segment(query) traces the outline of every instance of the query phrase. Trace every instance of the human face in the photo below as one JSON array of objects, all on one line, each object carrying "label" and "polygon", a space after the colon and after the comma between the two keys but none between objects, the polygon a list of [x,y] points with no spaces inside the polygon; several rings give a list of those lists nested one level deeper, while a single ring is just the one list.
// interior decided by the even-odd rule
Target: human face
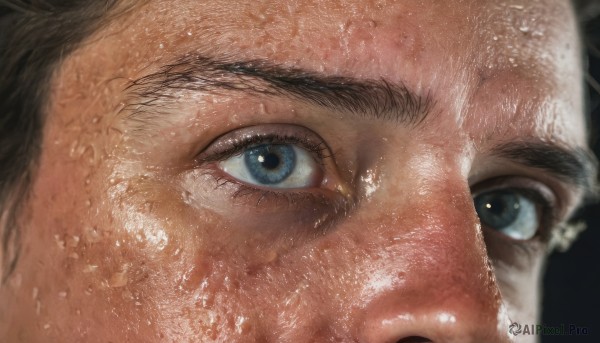
[{"label": "human face", "polygon": [[15,272],[0,292],[0,331],[10,342],[62,341],[341,342],[507,342],[509,322],[536,323],[540,275],[553,227],[571,214],[583,195],[585,135],[578,39],[574,18],[567,0],[517,1],[228,1],[156,0],[141,4],[101,29],[61,63],[53,78],[38,173],[20,220],[22,252]]}]

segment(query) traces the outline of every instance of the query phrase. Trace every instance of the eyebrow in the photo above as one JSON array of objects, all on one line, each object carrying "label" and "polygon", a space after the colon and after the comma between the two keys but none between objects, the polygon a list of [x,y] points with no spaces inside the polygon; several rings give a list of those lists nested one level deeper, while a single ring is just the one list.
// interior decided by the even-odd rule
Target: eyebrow
[{"label": "eyebrow", "polygon": [[377,80],[324,75],[302,69],[286,67],[262,60],[240,61],[221,60],[194,54],[189,54],[180,58],[174,63],[163,66],[159,71],[132,81],[127,88],[134,100],[127,103],[126,107],[132,111],[127,117],[135,120],[135,115],[145,111],[146,106],[155,106],[175,99],[174,91],[194,91],[212,94],[223,94],[223,92],[242,92],[261,95],[283,96],[315,105],[339,112],[348,112],[358,116],[374,118],[397,122],[406,125],[417,125],[426,118],[434,104],[430,92],[422,95],[410,89],[402,82],[390,82],[382,78]]},{"label": "eyebrow", "polygon": [[[129,109],[128,119],[145,125],[156,117],[147,113],[157,112],[156,107],[177,101],[179,97],[178,91],[191,91],[222,95],[232,92],[242,92],[259,95],[283,96],[340,112],[348,112],[358,116],[385,120],[407,125],[418,125],[431,113],[435,103],[430,92],[422,94],[410,89],[402,82],[390,82],[383,78],[378,80],[326,75],[298,68],[285,67],[263,60],[238,61],[230,58],[218,59],[191,53],[178,58],[175,62],[161,67],[158,71],[134,80],[126,88],[133,100],[128,102],[124,109]],[[543,170],[558,179],[583,189],[587,200],[597,200],[599,191],[597,182],[598,162],[593,153],[583,148],[569,149],[547,142],[511,142],[495,147],[491,153],[531,168]],[[143,119],[136,118],[143,113]]]},{"label": "eyebrow", "polygon": [[588,201],[595,201],[598,197],[598,186],[597,182],[598,168],[598,161],[592,152],[587,149],[581,148],[568,149],[550,142],[520,142],[511,142],[495,147],[492,152],[497,156],[505,158],[521,164],[527,167],[542,170],[563,181],[578,187],[584,191],[584,198]]}]

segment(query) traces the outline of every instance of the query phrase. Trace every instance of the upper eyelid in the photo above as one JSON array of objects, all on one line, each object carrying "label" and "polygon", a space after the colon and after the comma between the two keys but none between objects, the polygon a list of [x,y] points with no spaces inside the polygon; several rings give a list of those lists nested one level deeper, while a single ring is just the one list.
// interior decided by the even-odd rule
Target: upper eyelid
[{"label": "upper eyelid", "polygon": [[236,129],[228,132],[214,139],[203,151],[198,154],[197,159],[201,162],[207,162],[219,160],[240,152],[253,145],[264,144],[295,144],[314,154],[321,160],[332,157],[331,150],[325,141],[317,134],[307,128],[296,125],[288,124],[265,124]]}]

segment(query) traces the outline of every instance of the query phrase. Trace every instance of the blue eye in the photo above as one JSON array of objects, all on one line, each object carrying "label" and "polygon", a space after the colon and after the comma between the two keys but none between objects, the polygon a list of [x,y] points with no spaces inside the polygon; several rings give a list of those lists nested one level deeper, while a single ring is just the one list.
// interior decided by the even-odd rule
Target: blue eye
[{"label": "blue eye", "polygon": [[220,163],[221,169],[235,178],[241,181],[251,184],[265,187],[280,188],[303,188],[314,186],[316,177],[320,172],[320,167],[310,153],[303,149],[291,144],[264,144],[246,148],[242,153],[228,158]]},{"label": "blue eye", "polygon": [[536,203],[528,197],[513,190],[498,190],[481,194],[474,198],[475,208],[482,224],[483,225],[502,233],[516,240],[528,240],[535,236],[540,224],[537,207]]},{"label": "blue eye", "polygon": [[266,144],[257,146],[249,149],[244,152],[244,161],[247,169],[254,179],[262,184],[268,185],[282,183],[294,171],[296,163],[296,154],[293,148],[288,145],[270,145]]}]

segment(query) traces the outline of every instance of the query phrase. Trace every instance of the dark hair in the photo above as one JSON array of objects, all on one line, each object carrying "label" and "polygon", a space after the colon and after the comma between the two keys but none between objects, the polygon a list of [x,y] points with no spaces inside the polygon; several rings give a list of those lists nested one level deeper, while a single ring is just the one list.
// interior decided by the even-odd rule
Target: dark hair
[{"label": "dark hair", "polygon": [[0,268],[3,283],[15,267],[19,252],[19,232],[16,221],[19,207],[26,195],[36,169],[35,165],[40,154],[45,105],[47,101],[50,76],[62,57],[71,52],[82,40],[93,32],[106,18],[118,1],[110,0],[0,0],[0,229],[2,252]]},{"label": "dark hair", "polygon": [[[123,2],[118,0],[0,0],[0,236],[3,254],[0,258],[0,267],[3,283],[14,269],[19,255],[19,232],[16,222],[20,204],[22,204],[36,169],[37,160],[40,154],[44,116],[50,78],[61,57],[71,52],[88,36],[108,19],[108,14],[112,13],[117,4]],[[574,0],[575,6],[586,20],[592,17],[591,12],[600,10],[600,4],[594,0]]]}]

